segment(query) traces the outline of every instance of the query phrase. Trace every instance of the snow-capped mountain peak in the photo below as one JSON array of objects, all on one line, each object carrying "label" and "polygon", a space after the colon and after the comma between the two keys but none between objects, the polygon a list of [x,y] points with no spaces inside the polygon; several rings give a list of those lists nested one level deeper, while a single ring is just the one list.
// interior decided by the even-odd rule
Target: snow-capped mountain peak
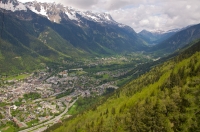
[{"label": "snow-capped mountain peak", "polygon": [[86,18],[86,19],[98,22],[105,22],[106,21],[107,22],[116,23],[109,14],[105,13],[94,13],[90,11],[82,12],[78,11],[80,12],[76,12],[81,15],[82,15],[82,17]]},{"label": "snow-capped mountain peak", "polygon": [[[43,3],[35,1],[32,2],[22,3],[16,0],[2,0],[4,1],[0,1],[0,8],[14,12],[17,11],[25,11],[30,10],[35,13],[43,16],[54,22],[59,23],[60,23],[62,19],[69,20],[75,23],[80,26],[81,25],[85,22],[83,19],[90,21],[93,21],[99,23],[116,24],[119,26],[123,27],[125,25],[115,22],[113,19],[109,14],[105,13],[94,13],[90,11],[80,11],[75,9],[71,7],[65,6],[61,4],[53,3]],[[87,25],[87,24],[83,24],[85,25]]]},{"label": "snow-capped mountain peak", "polygon": [[30,10],[35,13],[46,17],[50,20],[54,22],[55,22],[59,23],[61,19],[61,17],[59,15],[61,10],[63,10],[63,6],[62,8],[59,4],[57,5],[54,3],[42,3],[34,1],[35,2],[31,2],[25,3],[26,7]]},{"label": "snow-capped mountain peak", "polygon": [[[162,34],[173,33],[174,32],[175,33],[183,30],[192,26],[193,25],[191,25],[181,28],[176,28],[164,31],[162,30],[149,30],[148,32],[154,33],[155,34]],[[146,31],[148,30],[143,30]]]}]

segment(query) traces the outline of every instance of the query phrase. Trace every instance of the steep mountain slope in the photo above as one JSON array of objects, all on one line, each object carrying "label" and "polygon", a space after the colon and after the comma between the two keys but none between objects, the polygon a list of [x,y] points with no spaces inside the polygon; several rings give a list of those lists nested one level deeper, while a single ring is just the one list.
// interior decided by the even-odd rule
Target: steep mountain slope
[{"label": "steep mountain slope", "polygon": [[200,38],[200,24],[196,24],[198,25],[194,25],[187,28],[178,32],[172,36],[168,39],[157,45],[153,47],[152,47],[151,51],[152,51],[156,52],[154,51],[161,52],[162,54],[169,53],[167,54],[174,52],[174,51],[183,47],[191,42],[196,39]]},{"label": "steep mountain slope", "polygon": [[[96,106],[92,109],[88,111],[78,115],[70,120],[56,125],[59,127],[53,131],[57,132],[66,131],[66,132],[85,131],[113,131],[117,132],[128,131],[132,132],[135,131],[182,131],[195,132],[199,130],[200,116],[199,108],[200,77],[200,42],[199,42],[192,46],[170,61],[166,62],[163,64],[153,68],[150,72],[142,76],[126,85],[122,88],[118,90],[109,98],[103,103],[99,101],[100,106]],[[48,129],[47,131],[53,130],[56,126]]]},{"label": "steep mountain slope", "polygon": [[[41,68],[42,66],[41,62],[46,62],[47,60],[46,58],[41,56],[35,52],[34,52],[19,44],[13,45],[9,43],[2,40],[0,40],[0,67],[1,75],[4,74],[10,74],[24,72],[24,71],[28,72],[33,70],[37,68]],[[35,59],[36,58],[38,59]]]},{"label": "steep mountain slope", "polygon": [[[77,53],[75,54],[69,54],[72,52],[65,52],[65,54],[60,52],[59,50],[55,50],[39,39],[39,35],[43,33],[44,32],[46,28],[45,23],[52,23],[42,17],[38,16],[34,14],[36,20],[38,17],[38,20],[43,21],[43,24],[39,24],[32,19],[32,21],[24,21],[19,19],[15,17],[13,17],[13,14],[5,11],[5,16],[0,18],[0,23],[4,22],[4,25],[0,27],[1,35],[1,41],[0,45],[4,46],[1,48],[2,56],[7,59],[2,60],[1,66],[1,74],[6,73],[4,74],[17,73],[24,71],[28,71],[25,69],[34,69],[40,65],[40,63],[44,63],[53,61],[56,62],[60,62],[64,60],[72,58],[76,58],[78,53],[78,57],[84,54],[86,54],[85,53],[73,48],[73,46],[69,46],[69,45],[66,41],[65,45],[69,49],[65,51],[72,51]],[[11,62],[12,58],[17,58],[21,58],[21,60],[25,63],[21,63],[20,61],[12,61]],[[55,39],[56,35],[51,35],[53,36],[48,36]],[[53,43],[58,46],[62,43]],[[2,17],[3,15],[4,14],[0,13]],[[7,50],[11,51],[9,52],[5,51]],[[28,14],[27,17],[29,17],[30,18]],[[6,43],[8,44],[3,44]],[[33,57],[28,57],[31,56]],[[28,58],[30,59],[25,59]],[[27,65],[30,64],[29,66]]]},{"label": "steep mountain slope", "polygon": [[178,31],[178,29],[176,30],[172,30],[165,32],[161,31],[151,32],[146,30],[142,30],[142,31],[138,33],[140,37],[144,40],[150,45],[154,45],[158,44],[167,39],[173,35]]},{"label": "steep mountain slope", "polygon": [[46,46],[62,55],[67,57],[70,58],[75,58],[80,57],[81,53],[83,53],[82,56],[83,58],[84,56],[83,57],[84,54],[86,58],[88,54],[87,54],[82,50],[80,48],[80,50],[76,48],[67,41],[64,39],[57,33],[52,29],[49,27],[47,27],[44,31],[40,33],[39,37],[39,41],[40,39]]}]

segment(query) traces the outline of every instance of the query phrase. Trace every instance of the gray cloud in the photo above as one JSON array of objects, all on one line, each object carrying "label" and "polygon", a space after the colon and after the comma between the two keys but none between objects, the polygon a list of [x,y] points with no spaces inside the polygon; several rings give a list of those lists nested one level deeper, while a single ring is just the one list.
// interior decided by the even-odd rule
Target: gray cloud
[{"label": "gray cloud", "polygon": [[84,0],[86,1],[82,0],[56,0],[57,3],[61,3],[67,5],[65,6],[70,6],[83,10],[91,10],[92,9],[94,5],[98,5],[99,0]]},{"label": "gray cloud", "polygon": [[200,1],[196,0],[189,0],[191,1],[182,0],[174,1],[170,0],[166,2],[165,0],[159,2],[155,1],[155,3],[151,1],[147,3],[141,3],[139,6],[127,9],[123,8],[117,10],[113,10],[109,11],[109,12],[113,17],[116,21],[126,24],[130,26],[138,32],[142,30],[142,29],[153,30],[169,30],[171,29],[184,27],[189,25],[194,24],[200,23],[200,11],[199,13],[200,7]]},{"label": "gray cloud", "polygon": [[[35,1],[43,2],[54,2],[56,0],[37,0]],[[33,1],[35,0],[17,0],[24,3],[24,2],[28,2]]]},{"label": "gray cloud", "polygon": [[129,1],[131,0],[118,0],[116,3],[116,0],[106,0],[108,1],[105,0],[104,3],[106,5],[101,5],[104,6],[105,9],[110,10],[117,9],[130,5],[131,5],[133,4]]}]

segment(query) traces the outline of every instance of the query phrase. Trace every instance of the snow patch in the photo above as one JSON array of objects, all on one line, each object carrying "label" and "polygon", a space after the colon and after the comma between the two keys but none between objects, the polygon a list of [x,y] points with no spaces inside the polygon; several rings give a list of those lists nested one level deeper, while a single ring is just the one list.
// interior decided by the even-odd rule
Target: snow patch
[{"label": "snow patch", "polygon": [[108,16],[106,16],[106,19],[110,21],[111,21],[110,17]]},{"label": "snow patch", "polygon": [[126,27],[126,25],[120,24],[117,25],[122,28]]},{"label": "snow patch", "polygon": [[99,18],[96,17],[91,15],[87,15],[87,17],[92,19],[96,21],[99,21]]},{"label": "snow patch", "polygon": [[78,19],[76,17],[75,12],[71,13],[73,12],[69,13],[67,10],[65,13],[68,17],[70,20],[77,20],[78,22]]},{"label": "snow patch", "polygon": [[7,10],[9,10],[13,12],[17,11],[21,11],[22,10],[27,11],[27,9],[25,5],[19,2],[17,6],[14,6],[13,3],[9,2],[6,4],[2,3],[2,1],[0,1],[0,8]]},{"label": "snow patch", "polygon": [[40,12],[35,9],[35,7],[31,6],[29,6],[29,9],[35,13],[38,14],[45,16],[48,18],[47,12],[46,11],[42,5]]}]

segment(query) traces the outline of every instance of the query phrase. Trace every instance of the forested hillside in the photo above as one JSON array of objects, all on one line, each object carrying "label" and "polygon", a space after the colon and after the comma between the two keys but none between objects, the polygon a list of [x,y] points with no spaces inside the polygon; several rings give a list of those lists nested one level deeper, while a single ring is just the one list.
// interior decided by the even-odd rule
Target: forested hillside
[{"label": "forested hillside", "polygon": [[113,95],[104,102],[99,102],[101,106],[96,106],[89,110],[83,113],[73,117],[69,120],[51,127],[47,131],[53,130],[56,132],[118,132],[126,131],[133,132],[149,131],[166,132],[176,131],[187,132],[195,132],[200,130],[200,101],[199,103],[200,95],[200,41],[171,60],[161,65],[155,67],[149,72],[143,75],[129,83],[122,88],[117,90]]}]

